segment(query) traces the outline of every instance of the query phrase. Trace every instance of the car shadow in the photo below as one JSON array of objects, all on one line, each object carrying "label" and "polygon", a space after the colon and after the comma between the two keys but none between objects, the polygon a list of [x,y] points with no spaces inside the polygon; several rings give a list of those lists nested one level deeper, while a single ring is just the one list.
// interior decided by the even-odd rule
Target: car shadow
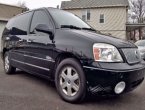
[{"label": "car shadow", "polygon": [[[86,98],[81,104],[97,104],[105,106],[109,105],[108,106],[116,104],[125,103],[129,103],[129,102],[134,100],[129,98],[132,97],[137,97],[137,94],[129,93],[119,96],[100,96],[96,95],[88,94]],[[50,88],[52,92],[57,95],[57,93],[56,89],[55,84],[54,82],[47,79],[42,78],[38,76],[33,75],[23,71],[19,70],[17,70],[15,74],[21,76],[19,77],[27,78],[29,81],[29,79],[38,83],[46,86],[46,88],[47,86],[49,90]],[[58,98],[60,98],[59,95]]]},{"label": "car shadow", "polygon": [[49,80],[36,75],[30,74],[21,70],[17,70],[15,73],[15,75],[21,75],[22,77],[26,77],[32,80],[37,82],[42,83],[52,88],[53,89],[55,89],[55,83],[54,82]]},{"label": "car shadow", "polygon": [[135,103],[135,105],[137,101],[136,98],[139,99],[141,98],[140,94],[136,93],[138,92],[133,91],[132,92],[123,94],[119,96],[105,96],[91,95],[87,96],[86,101],[85,99],[84,104],[96,104],[102,106],[109,106],[107,107],[114,106],[119,106],[123,104],[124,104],[126,105]]}]

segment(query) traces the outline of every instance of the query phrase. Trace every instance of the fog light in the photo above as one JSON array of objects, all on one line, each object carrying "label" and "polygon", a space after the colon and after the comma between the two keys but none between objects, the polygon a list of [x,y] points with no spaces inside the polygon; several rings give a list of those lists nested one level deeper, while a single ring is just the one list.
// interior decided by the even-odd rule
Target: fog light
[{"label": "fog light", "polygon": [[116,94],[120,94],[124,91],[126,84],[124,81],[119,82],[117,85],[116,85],[114,90]]}]

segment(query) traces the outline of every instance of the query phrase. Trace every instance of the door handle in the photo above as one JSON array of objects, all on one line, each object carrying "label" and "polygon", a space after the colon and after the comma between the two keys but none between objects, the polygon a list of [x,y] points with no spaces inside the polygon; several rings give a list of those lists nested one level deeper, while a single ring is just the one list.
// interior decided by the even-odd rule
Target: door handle
[{"label": "door handle", "polygon": [[33,42],[29,39],[26,41],[29,43]]},{"label": "door handle", "polygon": [[6,42],[7,41],[11,39],[8,37],[5,38]]},{"label": "door handle", "polygon": [[19,38],[19,42],[22,42],[24,40],[20,39]]}]

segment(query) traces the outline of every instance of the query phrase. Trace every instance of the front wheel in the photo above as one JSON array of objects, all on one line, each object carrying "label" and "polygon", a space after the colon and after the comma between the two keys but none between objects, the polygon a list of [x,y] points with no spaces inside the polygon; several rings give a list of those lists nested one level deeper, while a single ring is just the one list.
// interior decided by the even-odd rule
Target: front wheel
[{"label": "front wheel", "polygon": [[16,68],[11,65],[9,58],[9,53],[7,51],[4,55],[4,70],[6,74],[11,74],[15,73]]},{"label": "front wheel", "polygon": [[55,82],[57,89],[57,90],[59,94],[62,98],[63,99],[66,101],[70,102],[71,103],[76,103],[81,101],[85,98],[86,92],[86,80],[83,70],[81,66],[77,61],[78,60],[76,60],[72,58],[68,58],[68,59],[63,60],[58,66],[56,70],[55,78]]}]

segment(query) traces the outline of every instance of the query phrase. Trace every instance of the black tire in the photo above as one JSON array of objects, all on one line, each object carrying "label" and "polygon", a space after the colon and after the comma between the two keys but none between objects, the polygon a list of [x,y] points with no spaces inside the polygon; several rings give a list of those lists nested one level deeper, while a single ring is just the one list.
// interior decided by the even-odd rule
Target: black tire
[{"label": "black tire", "polygon": [[[85,98],[86,94],[86,78],[83,70],[81,66],[76,59],[72,58],[66,58],[68,59],[64,59],[58,66],[56,70],[55,77],[55,84],[58,92],[61,98],[66,101],[72,103],[80,103]],[[62,87],[60,83],[61,74],[63,74],[62,72],[66,67],[66,69],[68,72],[67,67],[70,68],[75,69],[70,71],[74,72],[74,71],[76,72],[75,75],[78,76],[78,80],[77,78],[78,82],[76,84],[80,85],[77,87],[79,88],[75,95],[73,96],[68,96],[64,91],[63,93],[64,88],[63,90]],[[73,90],[72,90],[73,88],[72,83],[71,81],[71,91],[75,91]],[[67,87],[66,87],[67,89],[66,90],[68,91],[68,84],[67,82]],[[64,81],[65,82],[66,84],[66,81]],[[73,75],[72,76],[73,78]]]},{"label": "black tire", "polygon": [[[15,73],[16,69],[16,68],[12,66],[10,61],[9,58],[9,53],[7,51],[4,55],[3,63],[4,61],[3,65],[4,63],[4,70],[6,74],[10,75]],[[8,60],[9,64],[7,65],[10,67],[6,68],[6,60]]]}]

